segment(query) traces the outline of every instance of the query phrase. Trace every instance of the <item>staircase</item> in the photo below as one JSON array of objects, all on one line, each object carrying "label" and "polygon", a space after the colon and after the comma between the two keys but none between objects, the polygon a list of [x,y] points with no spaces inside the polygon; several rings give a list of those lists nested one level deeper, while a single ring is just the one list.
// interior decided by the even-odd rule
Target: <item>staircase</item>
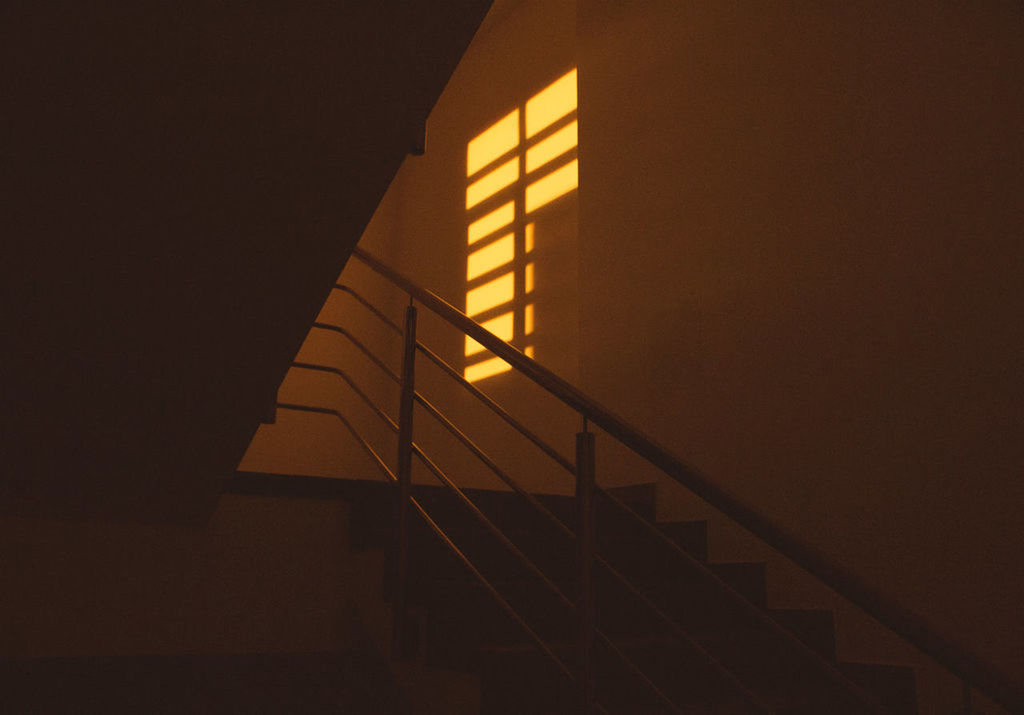
[{"label": "staircase", "polygon": [[[659,527],[698,562],[707,566],[720,581],[684,564],[607,500],[597,505],[598,553],[685,628],[691,637],[750,687],[758,702],[783,713],[859,713],[871,710],[820,674],[802,651],[731,603],[730,588],[755,604],[894,713],[917,713],[914,671],[908,667],[837,661],[832,612],[821,610],[776,610],[767,608],[764,563],[709,563],[708,529],[705,521],[660,523]],[[555,667],[421,518],[410,524],[409,610],[413,621],[405,651],[433,667],[471,672],[481,679],[481,714],[570,713],[576,706],[576,686]],[[736,693],[734,684],[649,614],[640,599],[605,572],[597,575],[597,625],[685,712],[716,713],[758,712],[758,708]],[[571,666],[575,663],[575,618],[499,540],[442,487],[414,487],[414,497],[528,623]],[[465,490],[472,500],[520,549],[567,593],[573,593],[575,544],[542,520],[514,493]],[[610,713],[673,713],[607,649],[597,649],[596,687],[598,700]],[[393,494],[383,488],[360,498],[351,540],[363,548],[389,549],[393,540]],[[654,484],[608,490],[637,512],[653,520],[656,506]],[[575,523],[575,506],[572,497],[541,496],[542,503],[566,523]]]},{"label": "staircase", "polygon": [[[401,376],[395,373],[343,326],[315,325],[342,334],[401,389],[397,421],[371,399],[342,367],[297,362],[294,367],[337,375],[398,437],[398,467],[393,471],[345,415],[331,407],[278,402],[278,409],[335,416],[380,468],[385,481],[359,487],[351,542],[359,548],[387,550],[389,562],[382,592],[393,608],[392,659],[475,674],[480,680],[480,712],[492,715],[519,713],[879,713],[918,713],[915,672],[910,666],[839,661],[832,611],[768,608],[766,563],[711,563],[708,524],[703,521],[658,522],[655,484],[605,488],[595,482],[595,434],[587,429],[591,423],[685,487],[963,681],[963,712],[971,712],[971,694],[977,690],[1013,712],[1024,709],[1024,693],[1019,684],[934,630],[915,616],[697,473],[665,449],[434,295],[357,248],[353,255],[410,296],[404,330],[350,287],[338,286],[404,340]],[[416,339],[417,302],[482,345],[583,416],[583,430],[576,435],[576,459],[568,460]],[[427,358],[576,479],[574,497],[529,494],[447,417],[415,390],[415,358]],[[462,489],[412,439],[412,412],[418,403],[512,491]],[[411,484],[411,463],[417,458],[442,486]]]}]

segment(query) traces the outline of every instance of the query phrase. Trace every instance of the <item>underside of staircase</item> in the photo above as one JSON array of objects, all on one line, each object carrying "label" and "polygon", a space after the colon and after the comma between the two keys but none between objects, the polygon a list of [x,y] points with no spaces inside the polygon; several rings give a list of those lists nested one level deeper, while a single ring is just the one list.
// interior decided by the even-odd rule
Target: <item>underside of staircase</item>
[{"label": "underside of staircase", "polygon": [[110,3],[9,2],[0,11],[0,199],[3,349],[0,424],[0,513],[202,523],[244,452],[305,334],[403,159],[423,150],[426,119],[491,3],[487,0],[363,0],[328,3],[228,2]]}]

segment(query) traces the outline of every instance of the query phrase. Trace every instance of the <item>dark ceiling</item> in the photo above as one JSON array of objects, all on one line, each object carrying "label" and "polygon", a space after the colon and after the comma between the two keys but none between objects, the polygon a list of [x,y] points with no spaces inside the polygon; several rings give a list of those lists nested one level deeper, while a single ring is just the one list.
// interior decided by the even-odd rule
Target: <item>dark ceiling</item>
[{"label": "dark ceiling", "polygon": [[0,11],[0,189],[3,339],[0,509],[6,513],[182,521],[202,520],[243,453],[303,337],[403,158],[419,141],[426,118],[487,10],[489,0],[117,3],[7,1]]}]

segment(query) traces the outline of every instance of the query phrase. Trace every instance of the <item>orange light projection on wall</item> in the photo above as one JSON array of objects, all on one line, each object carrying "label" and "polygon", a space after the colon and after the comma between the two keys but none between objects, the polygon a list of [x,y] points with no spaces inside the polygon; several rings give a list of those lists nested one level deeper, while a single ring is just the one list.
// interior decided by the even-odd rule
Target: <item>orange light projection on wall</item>
[{"label": "orange light projection on wall", "polygon": [[[466,198],[467,220],[466,313],[497,336],[522,348],[525,355],[534,356],[534,346],[529,343],[535,330],[535,268],[533,258],[537,226],[532,213],[578,188],[577,70],[573,69],[528,99],[523,107],[514,109],[468,142]],[[464,378],[472,382],[511,370],[510,364],[492,355],[478,342],[466,337]]]}]

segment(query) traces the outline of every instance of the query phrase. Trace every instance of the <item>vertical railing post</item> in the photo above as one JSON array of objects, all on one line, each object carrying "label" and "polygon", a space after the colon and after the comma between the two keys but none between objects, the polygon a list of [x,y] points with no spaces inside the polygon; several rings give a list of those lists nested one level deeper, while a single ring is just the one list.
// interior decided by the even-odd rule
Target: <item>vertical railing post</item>
[{"label": "vertical railing post", "polygon": [[415,373],[414,364],[416,345],[416,308],[411,304],[406,308],[402,365],[399,416],[397,468],[397,492],[393,590],[393,608],[392,657],[398,659],[405,657],[407,652],[407,601],[409,546],[409,517],[411,493],[411,474],[413,431],[413,411],[415,390],[414,379]]},{"label": "vertical railing post", "polygon": [[587,424],[584,418],[582,432],[576,434],[576,493],[578,565],[578,588],[577,609],[579,632],[579,652],[578,673],[580,692],[580,713],[588,715],[596,711],[594,688],[594,636],[595,622],[593,570],[595,546],[594,494],[595,488],[595,447],[594,434],[587,431]]}]

